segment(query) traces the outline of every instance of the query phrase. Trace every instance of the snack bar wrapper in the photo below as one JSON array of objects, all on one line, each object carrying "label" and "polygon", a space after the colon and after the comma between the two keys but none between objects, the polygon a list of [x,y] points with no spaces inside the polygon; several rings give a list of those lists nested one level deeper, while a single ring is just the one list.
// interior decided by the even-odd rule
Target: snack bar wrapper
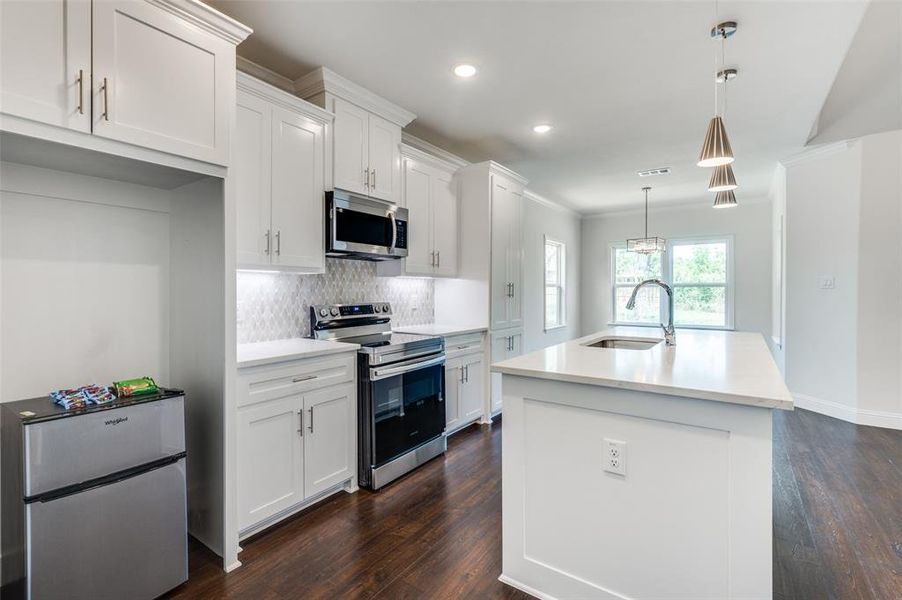
[{"label": "snack bar wrapper", "polygon": [[116,389],[116,395],[120,397],[125,397],[150,394],[159,393],[159,388],[151,377],[144,377],[140,378],[113,382]]}]

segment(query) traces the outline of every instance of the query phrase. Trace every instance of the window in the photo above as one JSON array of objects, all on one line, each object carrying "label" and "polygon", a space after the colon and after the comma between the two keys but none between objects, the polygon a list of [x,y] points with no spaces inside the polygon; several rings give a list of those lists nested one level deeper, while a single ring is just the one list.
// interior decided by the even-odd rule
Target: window
[{"label": "window", "polygon": [[565,277],[566,273],[565,260],[565,244],[546,238],[545,245],[544,279],[545,283],[545,331],[565,326]]},{"label": "window", "polygon": [[645,279],[659,278],[670,283],[674,290],[674,325],[685,327],[729,329],[733,327],[732,310],[732,241],[729,237],[684,240],[668,240],[666,255],[644,255],[627,252],[625,246],[617,245],[612,248],[613,319],[616,324],[658,324],[667,320],[667,305],[665,293],[658,286],[648,286],[640,290],[634,311],[624,308],[635,285]]}]

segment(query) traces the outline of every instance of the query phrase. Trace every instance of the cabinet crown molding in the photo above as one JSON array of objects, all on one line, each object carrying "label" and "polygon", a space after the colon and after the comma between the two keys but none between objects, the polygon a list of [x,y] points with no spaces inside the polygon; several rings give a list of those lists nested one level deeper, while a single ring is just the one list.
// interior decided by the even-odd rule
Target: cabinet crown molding
[{"label": "cabinet crown molding", "polygon": [[339,97],[383,118],[403,128],[415,119],[416,115],[341,76],[325,67],[320,67],[294,81],[294,91],[300,97],[306,99],[324,92]]},{"label": "cabinet crown molding", "polygon": [[447,165],[453,166],[455,170],[471,164],[464,159],[456,155],[404,131],[402,131],[402,153],[410,153],[411,150],[423,153],[433,160],[438,160]]},{"label": "cabinet crown molding", "polygon": [[236,75],[237,89],[261,98],[269,102],[292,111],[299,112],[310,118],[325,124],[331,123],[335,116],[328,111],[279,88],[240,71]]},{"label": "cabinet crown molding", "polygon": [[582,218],[582,214],[570,207],[544,197],[528,189],[524,191],[524,197],[529,200],[577,218]]},{"label": "cabinet crown molding", "polygon": [[182,18],[191,23],[237,46],[253,32],[251,28],[203,3],[198,0],[146,0],[151,4],[159,7]]},{"label": "cabinet crown molding", "polygon": [[400,148],[402,158],[409,158],[442,170],[452,173],[456,172],[460,165],[448,161],[442,158],[428,152],[402,142],[401,149]]},{"label": "cabinet crown molding", "polygon": [[484,170],[491,174],[495,174],[513,181],[525,187],[528,183],[527,179],[506,167],[492,160],[483,162],[471,164],[463,168],[465,170]]}]

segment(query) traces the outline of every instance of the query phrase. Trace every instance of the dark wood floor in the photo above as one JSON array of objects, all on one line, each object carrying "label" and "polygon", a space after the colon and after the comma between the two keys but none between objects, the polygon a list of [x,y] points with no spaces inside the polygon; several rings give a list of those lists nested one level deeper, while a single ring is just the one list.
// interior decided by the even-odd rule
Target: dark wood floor
[{"label": "dark wood floor", "polygon": [[[245,543],[240,557],[244,566],[229,575],[222,572],[219,559],[199,544],[192,545],[190,582],[171,593],[169,598],[377,598],[381,599],[474,598],[529,598],[497,581],[501,568],[501,427],[498,421],[492,429],[475,426],[451,438],[447,454],[376,494],[364,491],[351,495],[342,493]],[[778,599],[902,599],[902,432],[855,426],[802,410],[775,414],[774,491],[774,597]]]}]

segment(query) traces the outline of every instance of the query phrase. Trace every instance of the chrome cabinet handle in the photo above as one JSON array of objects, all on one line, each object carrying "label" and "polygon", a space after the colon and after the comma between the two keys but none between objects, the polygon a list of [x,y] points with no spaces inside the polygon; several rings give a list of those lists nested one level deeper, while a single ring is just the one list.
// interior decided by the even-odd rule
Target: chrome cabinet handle
[{"label": "chrome cabinet handle", "polygon": [[433,251],[430,252],[431,258],[431,266],[434,267],[435,267],[435,252]]},{"label": "chrome cabinet handle", "polygon": [[436,267],[440,268],[440,251],[436,251]]},{"label": "chrome cabinet handle", "polygon": [[312,435],[314,432],[313,409],[313,407],[312,406],[309,410],[310,415],[309,426],[309,431]]},{"label": "chrome cabinet handle", "polygon": [[266,243],[265,250],[265,255],[269,255],[271,251],[271,230],[267,230],[265,234]]},{"label": "chrome cabinet handle", "polygon": [[103,99],[103,109],[102,116],[105,121],[109,121],[108,106],[108,79],[104,76],[102,85]]},{"label": "chrome cabinet handle", "polygon": [[370,186],[370,180],[369,171],[366,167],[364,170],[363,168],[363,181],[364,185],[368,190]]},{"label": "chrome cabinet handle", "polygon": [[303,437],[304,424],[304,420],[303,409],[300,409],[296,412],[298,412],[299,420],[299,429],[296,431],[299,433],[300,437]]},{"label": "chrome cabinet handle", "polygon": [[462,385],[464,382],[464,367],[460,367],[459,369],[460,373],[459,381]]},{"label": "chrome cabinet handle", "polygon": [[280,256],[281,252],[281,235],[280,230],[277,230],[275,237],[276,241],[276,245],[275,254]]},{"label": "chrome cabinet handle", "polygon": [[292,382],[294,383],[298,383],[314,379],[318,376],[316,375],[305,375],[307,376],[302,376],[294,378],[293,378]]},{"label": "chrome cabinet handle", "polygon": [[512,281],[510,284],[510,297],[513,298],[515,297],[515,285]]},{"label": "chrome cabinet handle", "polygon": [[376,170],[372,168],[371,174],[372,172],[372,184],[371,186],[374,190],[377,186],[376,183]]},{"label": "chrome cabinet handle", "polygon": [[467,365],[464,367],[465,373],[465,383],[468,383],[469,381],[469,365]]},{"label": "chrome cabinet handle", "polygon": [[83,90],[84,78],[84,70],[80,69],[78,73],[77,81],[78,85],[78,110],[79,114],[84,114]]}]

